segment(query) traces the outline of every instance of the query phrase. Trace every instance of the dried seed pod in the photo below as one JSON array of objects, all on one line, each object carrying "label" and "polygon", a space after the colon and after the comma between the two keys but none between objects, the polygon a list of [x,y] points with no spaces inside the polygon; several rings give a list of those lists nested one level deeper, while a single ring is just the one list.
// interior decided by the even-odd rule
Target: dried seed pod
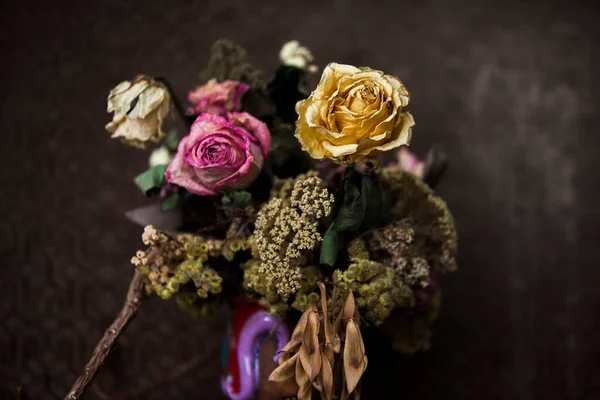
[{"label": "dried seed pod", "polygon": [[323,349],[322,354],[322,358],[326,358],[328,360],[330,367],[331,369],[331,367],[334,363],[335,358],[334,351],[332,348],[332,346],[325,346]]},{"label": "dried seed pod", "polygon": [[312,383],[313,387],[320,392],[322,392],[322,378],[320,373]]},{"label": "dried seed pod", "polygon": [[332,368],[330,362],[327,357],[322,357],[321,377],[322,383],[322,389],[321,393],[323,397],[327,400],[331,399],[333,387],[333,379]]},{"label": "dried seed pod", "polygon": [[352,291],[350,290],[347,298],[343,308],[343,318],[347,319],[354,318],[355,313],[356,311],[355,300]]},{"label": "dried seed pod", "polygon": [[333,326],[329,318],[327,303],[327,297],[325,285],[321,282],[318,283],[321,293],[321,303],[323,315],[323,322],[324,330],[326,345],[333,345]]},{"label": "dried seed pod", "polygon": [[321,363],[321,354],[318,335],[319,331],[319,325],[318,314],[315,312],[310,312],[307,318],[307,324],[303,334],[301,350],[304,350],[305,357],[301,357],[304,369],[308,374],[312,383],[320,371]]},{"label": "dried seed pod", "polygon": [[346,339],[344,349],[344,372],[348,393],[352,393],[359,381],[366,367],[364,344],[359,329],[353,320],[351,319],[347,322],[346,334]]},{"label": "dried seed pod", "polygon": [[[296,382],[299,388],[298,393],[298,399],[311,399],[312,386],[308,375],[304,369],[301,362],[297,362],[296,365],[295,372]],[[303,351],[303,347],[301,349],[300,355]]]},{"label": "dried seed pod", "polygon": [[270,375],[268,379],[270,381],[278,382],[282,382],[294,377],[296,368],[296,364],[299,359],[299,355],[300,354],[296,353],[289,359],[277,367]]},{"label": "dried seed pod", "polygon": [[[288,351],[279,357],[278,361],[278,365],[282,365],[283,363],[287,361],[291,358],[296,354],[298,354],[292,351]],[[284,351],[279,351],[282,352]]]},{"label": "dried seed pod", "polygon": [[295,347],[301,344],[304,331],[307,323],[307,319],[313,308],[309,308],[303,313],[296,326],[291,336],[290,340],[284,347],[281,351],[284,352],[292,351]]}]

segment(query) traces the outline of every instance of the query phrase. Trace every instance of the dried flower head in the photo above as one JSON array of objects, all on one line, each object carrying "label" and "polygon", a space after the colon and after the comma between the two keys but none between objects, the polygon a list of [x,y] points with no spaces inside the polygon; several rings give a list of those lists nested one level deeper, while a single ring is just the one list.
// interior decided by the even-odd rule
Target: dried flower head
[{"label": "dried flower head", "polygon": [[209,257],[209,245],[203,238],[189,234],[169,234],[159,231],[152,226],[147,226],[142,235],[142,240],[148,248],[144,251],[140,250],[132,259],[133,263],[147,279],[147,291],[155,293],[163,299],[167,299],[180,292],[184,286],[193,288],[192,295],[196,298],[205,299],[211,294],[218,294],[221,290],[222,278],[212,269],[205,264]]},{"label": "dried flower head", "polygon": [[[391,262],[397,267],[415,258],[421,258],[416,267],[422,269],[424,259],[432,272],[441,272],[452,271],[456,269],[457,236],[453,218],[448,209],[446,203],[429,188],[423,181],[413,174],[404,172],[400,168],[382,168],[378,173],[383,189],[389,198],[393,222],[373,235],[370,244],[375,251],[382,250],[392,258]],[[415,261],[410,261],[413,266]]]},{"label": "dried flower head", "polygon": [[347,269],[343,271],[337,270],[333,272],[333,280],[343,292],[352,291],[356,294],[356,303],[364,316],[369,322],[379,325],[390,315],[395,308],[409,306],[414,302],[411,288],[400,274],[396,274],[395,270],[381,260],[375,261],[371,259],[365,243],[362,239],[358,238],[349,243],[349,251],[350,263]]},{"label": "dried flower head", "polygon": [[255,223],[254,242],[261,263],[260,272],[265,274],[268,281],[274,282],[278,295],[286,299],[300,288],[300,282],[301,276],[300,267],[306,263],[306,257],[322,239],[318,229],[319,220],[331,213],[331,204],[334,200],[333,195],[321,186],[322,182],[318,177],[311,177],[296,181],[288,201],[278,198],[272,198],[260,209]]},{"label": "dried flower head", "polygon": [[136,147],[145,148],[148,142],[159,142],[165,135],[161,128],[170,107],[170,96],[167,90],[161,85],[148,76],[138,75],[134,80],[122,82],[111,90],[108,99],[107,112],[114,112],[113,119],[105,128],[112,133],[112,138],[119,138],[125,143]]},{"label": "dried flower head", "polygon": [[284,44],[280,50],[279,57],[283,65],[296,67],[302,69],[306,69],[314,73],[319,68],[315,65],[310,65],[308,64],[314,60],[314,58],[311,52],[307,47],[303,46],[295,39]]}]

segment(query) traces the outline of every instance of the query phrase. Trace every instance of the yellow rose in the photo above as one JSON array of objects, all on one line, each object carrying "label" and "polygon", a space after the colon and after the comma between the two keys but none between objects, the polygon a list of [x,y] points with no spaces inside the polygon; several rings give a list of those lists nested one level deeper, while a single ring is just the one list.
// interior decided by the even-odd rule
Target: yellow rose
[{"label": "yellow rose", "polygon": [[148,142],[159,142],[165,135],[162,129],[163,122],[169,111],[170,105],[170,97],[168,91],[162,86],[147,76],[139,75],[132,81],[124,81],[111,90],[108,99],[107,112],[114,112],[113,119],[105,128],[112,134],[111,138],[119,138],[125,143],[137,147],[144,148]]},{"label": "yellow rose", "polygon": [[411,113],[401,112],[403,107],[409,104],[409,92],[398,78],[370,68],[359,68],[349,65],[331,63],[324,70],[318,86],[308,99],[296,103],[296,111],[299,115],[296,125],[296,136],[304,149],[315,159],[329,158],[342,165],[355,165],[367,162],[377,163],[377,154],[410,143],[411,130],[415,123]]}]

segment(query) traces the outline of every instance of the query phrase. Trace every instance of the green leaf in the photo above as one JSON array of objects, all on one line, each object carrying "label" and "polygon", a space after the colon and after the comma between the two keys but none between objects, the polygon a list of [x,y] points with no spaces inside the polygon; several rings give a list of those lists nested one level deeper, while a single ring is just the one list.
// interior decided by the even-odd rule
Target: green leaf
[{"label": "green leaf", "polygon": [[150,197],[159,193],[161,188],[166,184],[165,172],[169,164],[165,164],[156,166],[137,176],[134,180],[135,183],[142,192],[148,197]]},{"label": "green leaf", "polygon": [[274,78],[268,83],[268,92],[277,109],[277,116],[281,118],[284,122],[294,122],[298,116],[295,110],[295,106],[298,101],[307,98],[309,95],[307,81],[307,72],[303,69],[290,66],[282,66],[277,69]]},{"label": "green leaf", "polygon": [[309,170],[314,168],[314,160],[309,156],[307,152],[303,151],[299,142],[294,135],[294,125],[290,123],[284,123],[279,117],[274,117],[267,122],[271,133],[271,150],[268,159],[272,164],[275,175],[279,178],[283,179],[297,176]]},{"label": "green leaf", "polygon": [[176,132],[172,131],[173,132],[168,133],[165,139],[164,140],[163,144],[171,154],[176,152],[181,138],[179,136]]},{"label": "green leaf", "polygon": [[363,232],[379,226],[382,217],[383,209],[383,196],[381,188],[378,183],[374,180],[372,176],[363,175],[361,180],[362,186],[362,195],[364,199],[365,209],[364,219],[360,231]]},{"label": "green leaf", "polygon": [[164,211],[170,211],[175,209],[180,208],[181,202],[181,198],[179,194],[173,194],[165,199],[161,204],[161,209]]},{"label": "green leaf", "polygon": [[225,208],[244,208],[248,206],[252,201],[252,194],[247,191],[241,190],[228,190],[223,196],[221,200],[222,204]]},{"label": "green leaf", "polygon": [[334,266],[341,250],[346,247],[348,242],[362,232],[376,227],[380,222],[382,210],[382,196],[380,187],[371,176],[364,175],[353,169],[348,169],[344,179],[344,190],[342,204],[337,213],[334,220],[324,235],[320,255],[320,263],[329,266]]},{"label": "green leaf", "polygon": [[193,196],[193,194],[185,190],[180,190],[177,192],[172,194],[162,201],[161,206],[162,211],[170,211],[178,209],[184,208]]}]

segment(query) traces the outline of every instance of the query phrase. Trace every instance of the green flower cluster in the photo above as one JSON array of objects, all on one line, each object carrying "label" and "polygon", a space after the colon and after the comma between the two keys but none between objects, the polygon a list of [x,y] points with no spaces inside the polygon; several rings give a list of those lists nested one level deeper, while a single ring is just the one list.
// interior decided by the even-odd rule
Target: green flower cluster
[{"label": "green flower cluster", "polygon": [[[259,302],[263,307],[268,308],[270,313],[278,314],[290,308],[288,303],[278,295],[274,282],[268,279],[266,274],[260,271],[260,260],[253,259],[247,263],[244,273],[243,284],[244,288],[252,291],[260,296]],[[317,283],[323,279],[323,275],[317,267],[313,266],[301,267],[300,289],[293,296],[291,307],[303,312],[314,302],[318,301],[320,298],[316,291],[317,287]]]},{"label": "green flower cluster", "polygon": [[395,308],[409,306],[413,303],[412,289],[399,279],[393,268],[388,267],[381,263],[369,259],[369,253],[363,240],[359,238],[352,241],[348,248],[350,263],[346,271],[336,270],[333,274],[333,282],[345,291],[352,290],[357,304],[361,308],[361,313],[369,322],[379,325],[386,319]]},{"label": "green flower cluster", "polygon": [[185,295],[185,304],[193,304],[196,300],[208,298],[210,294],[217,294],[221,292],[222,286],[222,279],[215,270],[206,265],[211,253],[214,254],[214,246],[201,237],[189,234],[169,234],[159,231],[149,225],[145,230],[142,238],[145,244],[149,246],[146,251],[138,251],[132,262],[146,278],[146,291],[155,293],[163,299],[168,299],[177,294]]}]

